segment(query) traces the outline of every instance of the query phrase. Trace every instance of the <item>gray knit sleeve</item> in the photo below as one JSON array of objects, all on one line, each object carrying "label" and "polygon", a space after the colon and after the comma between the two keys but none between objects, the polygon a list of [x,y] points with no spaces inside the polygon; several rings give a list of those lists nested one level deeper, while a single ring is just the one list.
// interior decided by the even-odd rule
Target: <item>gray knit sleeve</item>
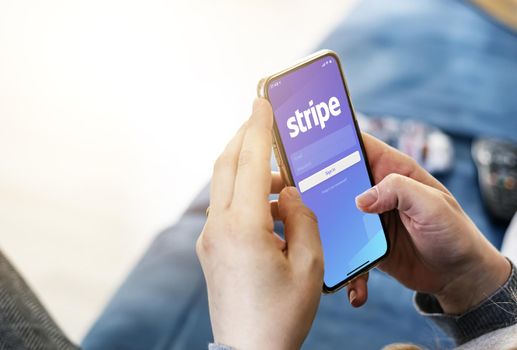
[{"label": "gray knit sleeve", "polygon": [[18,349],[22,350],[29,349],[79,349],[70,342],[51,318],[45,309],[32,292],[29,287],[0,251],[0,349]]},{"label": "gray knit sleeve", "polygon": [[511,326],[517,323],[517,273],[515,265],[512,264],[512,271],[510,276],[504,285],[478,305],[472,309],[461,315],[445,315],[437,299],[430,294],[416,293],[414,299],[415,306],[422,315],[431,320],[436,324],[455,340],[457,344],[462,344],[493,331]]}]

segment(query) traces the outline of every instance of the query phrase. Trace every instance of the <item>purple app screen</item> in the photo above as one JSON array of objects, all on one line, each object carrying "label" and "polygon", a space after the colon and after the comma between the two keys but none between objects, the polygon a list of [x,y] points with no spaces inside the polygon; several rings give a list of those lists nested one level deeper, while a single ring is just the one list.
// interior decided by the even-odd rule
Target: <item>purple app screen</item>
[{"label": "purple app screen", "polygon": [[319,228],[323,247],[325,266],[324,282],[329,287],[335,286],[359,270],[383,256],[387,249],[386,238],[378,215],[362,213],[355,205],[355,197],[372,186],[370,181],[352,115],[338,63],[333,55],[326,55],[319,59],[270,81],[267,87],[269,99],[272,105],[276,122],[292,176],[305,204],[312,209],[318,218]]}]

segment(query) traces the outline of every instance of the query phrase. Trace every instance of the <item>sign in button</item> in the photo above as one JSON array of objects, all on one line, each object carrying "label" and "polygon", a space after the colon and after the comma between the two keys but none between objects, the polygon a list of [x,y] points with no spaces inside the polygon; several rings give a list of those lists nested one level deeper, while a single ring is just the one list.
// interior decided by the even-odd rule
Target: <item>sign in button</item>
[{"label": "sign in button", "polygon": [[338,155],[347,151],[357,144],[357,138],[352,124],[350,124],[326,136],[319,140],[314,142],[295,152],[290,156],[291,164],[291,168],[295,175],[299,176],[308,173],[317,168],[324,162]]},{"label": "sign in button", "polygon": [[339,160],[327,167],[300,181],[298,185],[301,193],[302,193],[308,190],[343,171],[357,163],[361,160],[359,151],[356,151]]}]

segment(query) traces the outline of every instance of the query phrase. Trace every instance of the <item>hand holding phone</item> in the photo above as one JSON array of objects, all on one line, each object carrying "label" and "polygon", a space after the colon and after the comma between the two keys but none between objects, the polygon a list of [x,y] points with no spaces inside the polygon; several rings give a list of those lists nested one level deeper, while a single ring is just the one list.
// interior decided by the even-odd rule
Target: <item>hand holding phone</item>
[{"label": "hand holding phone", "polygon": [[[435,294],[443,300],[445,307],[452,311],[460,310],[483,295],[509,274],[509,264],[480,233],[445,187],[408,157],[366,134],[366,153],[361,135],[358,130],[350,97],[337,55],[330,51],[321,51],[292,66],[261,81],[258,92],[271,102],[274,114],[274,149],[285,183],[299,187],[303,202],[317,214],[325,261],[324,292],[333,292],[352,282],[348,290],[355,289],[356,300],[349,294],[352,304],[359,307],[366,299],[366,272],[377,264],[409,288]],[[471,298],[463,297],[461,292],[454,297],[451,291],[463,291],[474,287],[482,293],[470,293]],[[387,259],[390,242],[394,252]],[[382,222],[377,214],[386,213]],[[465,281],[457,276],[468,276],[469,281]],[[474,275],[463,273],[467,270],[474,271]],[[357,200],[357,208],[355,197],[364,192]],[[379,184],[369,191],[373,183]]]},{"label": "hand holding phone", "polygon": [[[323,256],[315,216],[303,203],[296,189],[292,187],[285,188],[281,191],[278,202],[271,209],[269,201],[270,190],[280,190],[279,182],[272,183],[270,161],[272,136],[272,112],[268,102],[259,98],[255,103],[252,116],[231,141],[216,162],[211,182],[210,209],[207,221],[197,243],[196,248],[207,283],[211,323],[215,341],[239,349],[295,349],[300,347],[310,328],[319,303],[323,272]],[[273,232],[273,220],[283,220],[285,227],[285,241]]]},{"label": "hand holding phone", "polygon": [[[436,179],[408,156],[367,134],[363,134],[365,148],[368,154],[374,182],[378,185],[357,198],[358,207],[363,211],[371,213],[383,213],[383,219],[393,248],[390,255],[379,264],[379,268],[389,274],[410,289],[435,295],[446,313],[461,314],[490,295],[506,281],[512,269],[509,263],[486,239],[466,214],[450,192]],[[362,281],[358,288],[367,288]],[[366,296],[365,291],[361,291],[360,296]],[[365,298],[358,303],[365,303]]]}]

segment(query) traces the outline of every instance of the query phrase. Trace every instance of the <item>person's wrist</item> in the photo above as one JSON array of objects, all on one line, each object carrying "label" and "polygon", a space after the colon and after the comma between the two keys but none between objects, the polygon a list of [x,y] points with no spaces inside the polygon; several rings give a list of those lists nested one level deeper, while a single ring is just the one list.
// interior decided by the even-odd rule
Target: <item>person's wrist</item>
[{"label": "person's wrist", "polygon": [[[298,349],[301,347],[301,343],[306,336],[302,337],[300,342],[297,332],[291,332],[287,329],[283,332],[277,332],[278,328],[273,328],[268,326],[260,328],[260,324],[265,325],[270,325],[269,320],[257,319],[255,322],[249,323],[258,326],[251,328],[246,326],[242,326],[245,322],[236,323],[229,325],[227,324],[220,328],[213,326],[214,343],[226,345],[232,349],[239,350],[257,350],[268,349],[275,350]],[[288,337],[284,334],[291,334]]]},{"label": "person's wrist", "polygon": [[479,254],[473,256],[470,261],[460,274],[451,280],[442,290],[435,294],[445,314],[460,315],[473,308],[495,292],[508,280],[511,272],[511,265],[509,261],[493,247],[489,245],[489,248]]}]

